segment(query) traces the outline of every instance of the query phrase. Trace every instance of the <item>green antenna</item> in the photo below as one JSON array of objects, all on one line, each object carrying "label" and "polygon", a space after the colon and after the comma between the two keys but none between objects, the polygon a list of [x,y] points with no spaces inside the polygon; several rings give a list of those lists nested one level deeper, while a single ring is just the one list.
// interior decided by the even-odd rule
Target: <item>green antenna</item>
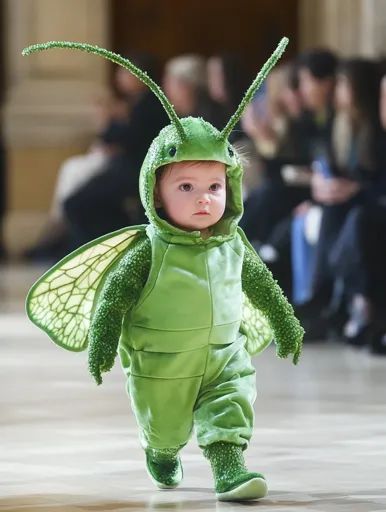
[{"label": "green antenna", "polygon": [[138,68],[127,59],[115,53],[99,47],[85,43],[81,43],[65,41],[50,41],[45,43],[37,44],[29,46],[23,49],[22,55],[26,56],[32,53],[47,50],[53,48],[66,48],[80,50],[89,53],[99,55],[127,69],[140,80],[145,83],[160,101],[171,121],[177,130],[179,137],[183,140],[187,138],[182,125],[173,107],[159,86],[143,71]]},{"label": "green antenna", "polygon": [[221,133],[221,138],[224,140],[228,138],[233,128],[240,118],[247,105],[251,100],[253,96],[267,76],[270,71],[277,62],[283,53],[289,41],[287,37],[283,37],[279,43],[276,49],[269,59],[266,62],[245,94],[236,111],[229,120],[227,124]]}]

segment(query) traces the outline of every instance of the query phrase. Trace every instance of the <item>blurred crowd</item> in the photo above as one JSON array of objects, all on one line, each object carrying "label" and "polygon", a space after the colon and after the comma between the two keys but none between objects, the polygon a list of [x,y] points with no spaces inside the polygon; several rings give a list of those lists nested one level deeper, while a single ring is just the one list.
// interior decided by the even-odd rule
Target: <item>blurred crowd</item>
[{"label": "blurred crowd", "polygon": [[[367,346],[373,353],[386,354],[386,125],[386,62],[361,58],[341,59],[323,48],[305,52],[292,61],[277,66],[257,93],[230,137],[242,157],[245,171],[244,188],[245,212],[240,225],[289,296],[306,329],[306,340],[334,337],[354,346]],[[146,222],[139,199],[138,178],[141,164],[152,140],[169,121],[160,103],[145,85],[123,68],[114,70],[113,96],[95,103],[95,139],[85,154],[72,157],[61,164],[46,227],[35,246],[25,251],[24,258],[30,261],[55,261],[80,245],[97,237],[125,226]],[[157,74],[155,60],[148,55],[132,54],[127,57],[161,84],[179,116],[201,116],[219,129],[224,127],[254,77],[240,57],[232,54],[217,55],[207,59],[197,55],[183,55],[167,61],[161,76]]]},{"label": "blurred crowd", "polygon": [[386,269],[384,265],[386,252],[386,62],[359,58],[341,59],[329,51],[315,50],[299,55],[295,62],[280,66],[268,78],[265,89],[247,111],[242,122],[243,129],[253,141],[263,166],[263,183],[246,198],[242,225],[263,259],[269,264],[289,293],[306,330],[307,340],[336,337],[356,347],[368,346],[373,353],[386,354]]}]

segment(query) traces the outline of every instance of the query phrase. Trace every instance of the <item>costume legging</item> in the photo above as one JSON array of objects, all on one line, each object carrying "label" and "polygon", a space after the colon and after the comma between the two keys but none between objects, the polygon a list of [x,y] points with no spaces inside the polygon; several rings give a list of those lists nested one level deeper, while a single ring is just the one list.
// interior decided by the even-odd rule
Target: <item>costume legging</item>
[{"label": "costume legging", "polygon": [[204,447],[219,441],[230,442],[245,448],[251,437],[254,419],[253,403],[256,396],[256,386],[255,371],[249,355],[245,349],[243,339],[227,345],[210,345],[191,351],[179,353],[155,353],[130,350],[130,368],[128,372],[128,389],[134,413],[139,427],[142,447],[159,449],[181,447],[187,443],[194,426],[199,446]]}]

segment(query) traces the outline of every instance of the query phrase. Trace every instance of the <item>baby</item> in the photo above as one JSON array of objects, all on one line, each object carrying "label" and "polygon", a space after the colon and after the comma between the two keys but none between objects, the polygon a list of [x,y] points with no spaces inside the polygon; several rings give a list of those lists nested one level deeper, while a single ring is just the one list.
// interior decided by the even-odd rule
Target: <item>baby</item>
[{"label": "baby", "polygon": [[[188,441],[194,426],[199,445],[212,467],[218,500],[249,500],[264,497],[268,490],[263,475],[246,470],[243,455],[252,434],[254,417],[253,404],[256,395],[255,372],[250,355],[260,352],[274,337],[279,358],[293,354],[294,364],[298,361],[302,346],[303,330],[281,290],[238,226],[243,211],[242,190],[242,168],[239,156],[228,141],[229,134],[262,79],[259,75],[248,91],[237,112],[221,132],[201,118],[178,118],[161,90],[127,60],[124,64],[148,84],[159,98],[172,121],[152,143],[141,169],[139,188],[149,224],[125,228],[84,245],[50,269],[31,289],[27,299],[27,312],[32,321],[47,332],[54,342],[67,349],[77,351],[89,348],[89,370],[99,385],[102,381],[101,373],[111,370],[118,352],[127,380],[127,389],[138,425],[149,474],[159,488],[174,488],[181,482],[183,474],[179,452]],[[118,56],[86,44],[53,42],[38,46],[32,50],[65,45],[104,55],[117,62]],[[285,40],[266,66],[267,71],[284,49]]]},{"label": "baby", "polygon": [[[146,454],[147,468],[154,482],[161,488],[176,487],[182,479],[182,469],[178,452],[188,442],[194,424],[199,444],[212,465],[218,498],[222,500],[261,498],[267,493],[265,477],[245,469],[242,453],[250,439],[253,427],[253,403],[256,395],[255,372],[245,345],[246,339],[240,330],[243,290],[269,318],[279,344],[284,335],[289,340],[294,329],[299,341],[286,348],[283,341],[283,354],[298,353],[302,334],[289,306],[271,275],[261,262],[257,265],[253,262],[236,226],[242,211],[241,188],[241,174],[227,162],[185,160],[157,168],[155,180],[147,180],[155,186],[152,194],[142,194],[146,211],[151,223],[146,229],[147,235],[137,246],[135,257],[143,263],[136,282],[132,282],[133,262],[124,258],[106,282],[90,326],[90,371],[100,382],[100,371],[112,367],[112,362],[102,358],[99,352],[105,336],[113,337],[113,316],[117,313],[115,338],[120,337],[119,348],[122,364],[128,378],[128,390]],[[142,292],[132,299],[136,304],[126,313],[124,298],[128,295],[128,288]],[[117,291],[122,287],[122,307]],[[269,310],[271,300],[276,301],[276,307]],[[111,329],[100,328],[110,323]],[[115,343],[110,357],[115,355]]]}]

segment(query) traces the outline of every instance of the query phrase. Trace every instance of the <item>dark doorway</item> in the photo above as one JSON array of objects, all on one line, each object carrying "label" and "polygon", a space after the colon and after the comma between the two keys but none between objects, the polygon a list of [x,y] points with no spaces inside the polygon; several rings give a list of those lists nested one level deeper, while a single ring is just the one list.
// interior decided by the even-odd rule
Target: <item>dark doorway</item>
[{"label": "dark doorway", "polygon": [[145,51],[157,55],[162,61],[179,54],[189,52],[197,53],[207,56],[228,51],[241,53],[252,69],[259,68],[274,48],[281,37],[285,35],[290,38],[290,44],[286,52],[287,59],[297,53],[297,16],[298,0],[212,0],[208,1],[182,0],[112,0],[111,5],[111,43],[114,49],[120,52],[128,50]]}]

